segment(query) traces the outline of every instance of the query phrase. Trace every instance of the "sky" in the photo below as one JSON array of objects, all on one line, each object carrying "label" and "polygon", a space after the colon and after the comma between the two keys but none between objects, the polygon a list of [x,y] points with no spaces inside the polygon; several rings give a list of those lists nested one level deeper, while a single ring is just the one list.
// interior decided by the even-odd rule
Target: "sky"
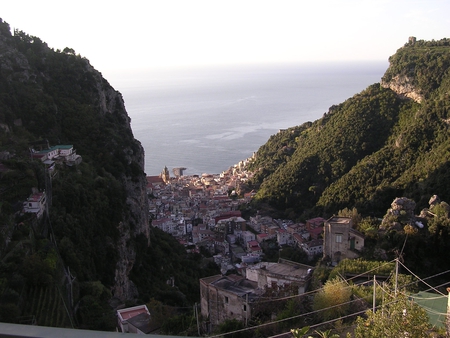
[{"label": "sky", "polygon": [[33,0],[7,1],[3,0],[0,9],[0,17],[11,25],[11,29],[19,29],[30,35],[38,37],[54,49],[72,48],[78,54],[89,59],[91,64],[104,75],[113,73],[141,71],[145,69],[170,69],[222,65],[245,64],[386,60],[407,42],[409,35],[426,40],[450,37],[450,0],[442,0],[241,0],[131,0],[123,1],[83,0],[73,1]]}]

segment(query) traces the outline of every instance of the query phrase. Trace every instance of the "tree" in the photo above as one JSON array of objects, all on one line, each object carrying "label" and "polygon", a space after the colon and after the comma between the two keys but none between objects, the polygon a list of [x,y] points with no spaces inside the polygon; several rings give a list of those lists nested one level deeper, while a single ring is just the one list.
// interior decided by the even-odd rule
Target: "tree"
[{"label": "tree", "polygon": [[[295,329],[291,329],[291,332],[294,337],[295,338],[300,338],[305,337],[305,336],[309,330],[310,327],[307,326],[300,329],[299,328]],[[315,330],[314,332],[321,338],[339,338],[339,334],[333,334],[330,329],[325,331]],[[308,336],[308,338],[313,338],[312,336]]]},{"label": "tree", "polygon": [[343,209],[338,212],[338,216],[345,217],[349,217],[351,218],[353,222],[353,226],[356,227],[358,226],[362,219],[362,217],[358,212],[358,211],[355,207],[350,210],[351,209],[345,208]]},{"label": "tree", "polygon": [[358,317],[356,321],[355,338],[376,338],[380,337],[389,338],[405,337],[412,338],[420,338],[428,336],[426,331],[429,329],[428,318],[425,310],[420,307],[412,301],[408,300],[405,295],[399,295],[394,301],[379,309],[374,314],[371,310],[366,312],[367,318]]},{"label": "tree", "polygon": [[322,290],[315,295],[313,307],[315,311],[319,311],[320,318],[325,321],[328,320],[346,315],[349,309],[349,303],[352,293],[351,288],[343,281],[339,277],[326,282]]}]

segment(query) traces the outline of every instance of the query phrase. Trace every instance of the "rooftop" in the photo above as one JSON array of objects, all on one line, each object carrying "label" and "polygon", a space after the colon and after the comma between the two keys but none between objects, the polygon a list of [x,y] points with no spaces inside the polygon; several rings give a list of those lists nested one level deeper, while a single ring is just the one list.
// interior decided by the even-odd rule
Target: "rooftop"
[{"label": "rooftop", "polygon": [[41,192],[37,193],[30,195],[28,199],[27,200],[27,201],[32,202],[37,202],[41,200],[45,195],[45,193],[44,192]]},{"label": "rooftop", "polygon": [[350,223],[351,219],[352,218],[347,217],[333,216],[326,222],[333,223],[346,224]]},{"label": "rooftop", "polygon": [[123,309],[117,311],[118,315],[124,320],[127,320],[136,316],[142,313],[146,313],[149,314],[149,312],[146,306],[144,305],[139,305],[141,306],[137,306]]},{"label": "rooftop", "polygon": [[217,278],[212,280],[209,284],[213,285],[217,288],[224,290],[228,292],[233,293],[240,297],[247,295],[252,296],[250,295],[256,296],[256,292],[258,289],[257,283],[236,275],[225,276],[219,275],[221,276],[212,276]]},{"label": "rooftop", "polygon": [[307,275],[309,270],[314,267],[298,263],[283,261],[285,262],[275,263],[265,262],[257,264],[253,267],[250,267],[250,269],[256,268],[263,269],[267,271],[272,274],[275,274],[288,277],[303,277]]}]

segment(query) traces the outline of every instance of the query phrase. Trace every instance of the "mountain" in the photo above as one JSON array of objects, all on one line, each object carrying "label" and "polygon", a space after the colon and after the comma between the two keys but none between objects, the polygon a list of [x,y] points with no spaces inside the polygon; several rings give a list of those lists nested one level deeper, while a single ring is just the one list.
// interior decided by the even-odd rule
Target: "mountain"
[{"label": "mountain", "polygon": [[[76,326],[78,320],[81,327],[101,327],[101,318],[93,315],[95,323],[88,316],[104,305],[113,296],[120,301],[136,298],[138,291],[128,276],[136,258],[135,237],[144,237],[147,246],[150,242],[147,206],[146,180],[143,169],[144,153],[142,146],[133,136],[122,96],[82,57],[69,48],[55,51],[38,38],[17,30],[12,35],[8,24],[0,19],[0,152],[1,156],[0,189],[1,262],[0,267],[0,321],[17,321],[20,316],[38,316],[37,320],[41,325],[64,326]],[[56,165],[56,170],[51,173],[40,160],[30,160],[30,154],[55,145],[72,145],[83,161],[77,166]],[[33,190],[46,193],[49,210],[40,221],[21,212],[23,203]],[[46,293],[56,293],[53,310],[71,314],[63,320],[45,318],[38,314],[49,310],[38,306]],[[62,300],[69,304],[69,310],[61,308]],[[69,300],[65,294],[71,292]]]},{"label": "mountain", "polygon": [[[11,33],[9,25],[0,18],[0,322],[31,323],[46,326],[115,330],[116,323],[115,308],[150,303],[158,309],[171,305],[169,314],[162,316],[163,320],[177,322],[177,307],[192,306],[199,299],[199,278],[218,273],[218,267],[197,253],[188,254],[183,246],[174,238],[150,226],[148,215],[147,181],[144,171],[144,151],[139,141],[134,138],[122,97],[84,57],[77,55],[73,49],[53,50],[42,40],[18,30]],[[24,212],[25,208],[39,210],[39,214]],[[176,288],[166,282],[171,279],[176,281]]]},{"label": "mountain", "polygon": [[450,39],[435,41],[417,41],[413,38],[389,58],[390,65],[380,82],[372,85],[340,104],[333,106],[318,120],[284,130],[271,137],[257,152],[254,160],[249,167],[255,174],[248,187],[258,189],[255,199],[255,208],[269,207],[283,216],[302,219],[317,215],[330,216],[345,208],[356,208],[363,215],[382,216],[396,197],[405,196],[416,201],[418,210],[427,206],[431,196],[437,194],[444,200],[449,200],[450,179],[448,175],[450,152],[449,128],[450,120]]},{"label": "mountain", "polygon": [[[191,255],[170,236],[149,226],[143,148],[133,135],[122,97],[87,60],[69,48],[55,51],[40,39],[17,30],[12,35],[9,25],[0,18],[0,321],[107,330],[115,329],[114,307],[149,302],[159,309],[162,303],[174,307],[188,307],[198,300],[198,278],[213,274],[214,267],[208,264],[198,255]],[[320,119],[278,133],[259,149],[251,166],[255,174],[249,185],[258,189],[255,207],[269,207],[281,214],[298,218],[321,214],[330,215],[343,208],[355,207],[363,214],[383,215],[395,196],[406,196],[416,201],[419,208],[425,207],[432,194],[449,201],[448,152],[450,40],[438,41],[411,41],[390,58],[391,64],[381,82],[373,85],[341,104],[334,106]],[[66,165],[59,160],[42,163],[35,155],[54,146],[73,149],[83,159],[74,165]],[[41,218],[23,212],[23,204],[33,191],[46,194],[47,202]],[[434,224],[435,243],[448,243],[447,237],[440,238],[441,224]],[[184,282],[176,289],[166,284],[169,278]],[[443,257],[448,248],[440,244],[435,256]],[[419,250],[405,251],[410,254],[427,252],[428,243]],[[401,242],[402,237],[391,236],[389,240]],[[427,261],[420,258],[424,269],[428,268]]]}]

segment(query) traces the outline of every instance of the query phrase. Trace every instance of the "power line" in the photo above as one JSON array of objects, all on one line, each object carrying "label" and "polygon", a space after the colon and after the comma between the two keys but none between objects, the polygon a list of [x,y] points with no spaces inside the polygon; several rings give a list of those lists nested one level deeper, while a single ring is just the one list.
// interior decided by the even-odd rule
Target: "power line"
[{"label": "power line", "polygon": [[[324,311],[332,309],[339,306],[350,304],[356,301],[360,301],[359,297],[358,299],[335,305],[322,309],[309,312],[272,322],[246,328],[225,333],[222,333],[218,335],[208,336],[212,338],[225,336],[231,334],[248,331],[294,319],[318,313]],[[310,328],[318,327],[360,314],[364,313],[369,310],[366,309],[343,316],[327,321],[316,324],[310,326]],[[324,290],[324,287],[316,290],[306,293],[299,295],[285,297],[268,300],[261,303],[273,301],[277,301],[282,300],[289,299],[319,292]],[[446,273],[450,272],[449,270],[421,279],[414,274],[408,269],[406,269],[422,282],[428,279],[433,278]],[[366,272],[353,277],[343,281],[347,282],[358,277],[365,275],[380,268],[381,267],[377,267]],[[379,309],[380,307],[392,304],[398,301],[396,299],[392,301],[375,307],[375,309]],[[290,333],[285,331],[285,333],[273,336],[269,338],[274,338],[281,337]],[[405,287],[412,284],[417,282],[413,282],[400,286]],[[387,291],[377,283],[382,289],[385,293],[389,294],[389,292]],[[388,264],[393,262],[397,259],[395,259],[382,265]],[[352,287],[354,286],[350,285],[345,287],[346,288]],[[445,283],[437,287],[439,287],[449,283]],[[436,289],[431,286],[430,285],[431,289]],[[404,264],[401,265],[406,268]],[[425,284],[429,286],[426,282]],[[402,292],[402,294],[407,295]]]},{"label": "power line", "polygon": [[[291,299],[309,295],[319,292],[323,290],[323,286],[322,288],[306,292],[302,294],[276,298],[272,297],[259,297],[262,298],[266,298],[268,299],[257,303],[262,303],[276,301]],[[368,274],[381,268],[382,267],[392,263],[395,262],[395,259],[393,260],[385,263],[379,266],[365,272],[361,273],[360,274],[347,279],[343,279],[343,281],[347,282],[360,277],[363,276],[368,275]],[[353,286],[347,286],[344,288],[350,288]]]},{"label": "power line", "polygon": [[408,272],[409,272],[420,281],[426,285],[442,295],[444,295],[443,293],[427,283],[422,279],[415,274],[408,268],[403,264],[404,263],[399,262],[404,268],[408,270]]}]

